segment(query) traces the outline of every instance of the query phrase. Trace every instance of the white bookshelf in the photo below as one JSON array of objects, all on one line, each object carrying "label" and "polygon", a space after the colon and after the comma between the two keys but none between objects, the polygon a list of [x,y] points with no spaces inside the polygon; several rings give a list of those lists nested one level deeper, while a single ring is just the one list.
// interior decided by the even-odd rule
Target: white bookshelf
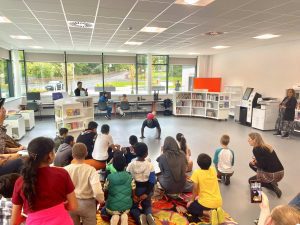
[{"label": "white bookshelf", "polygon": [[230,109],[229,114],[230,116],[234,116],[235,112],[235,107],[238,105],[240,105],[242,99],[243,93],[243,87],[241,86],[231,86],[227,85],[229,86],[224,86],[224,92],[229,93],[230,95]]},{"label": "white bookshelf", "polygon": [[60,128],[64,127],[68,129],[70,134],[76,138],[80,132],[87,128],[89,122],[94,120],[94,116],[93,97],[74,97],[72,98],[61,99],[54,101],[56,126],[57,132]]},{"label": "white bookshelf", "polygon": [[208,92],[194,92],[174,92],[173,97],[173,102],[176,104],[173,104],[173,114],[177,116],[184,116],[203,117],[215,119],[220,120],[227,120],[229,113],[230,97],[230,93]]}]

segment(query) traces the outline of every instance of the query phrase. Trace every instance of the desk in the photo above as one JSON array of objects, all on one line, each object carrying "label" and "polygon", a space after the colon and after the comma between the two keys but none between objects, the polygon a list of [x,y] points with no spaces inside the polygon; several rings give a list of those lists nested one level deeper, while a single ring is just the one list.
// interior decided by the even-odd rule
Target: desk
[{"label": "desk", "polygon": [[25,121],[23,116],[19,114],[14,114],[16,115],[10,115],[5,119],[4,123],[5,125],[9,124],[11,126],[12,130],[12,137],[17,140],[20,140],[25,134]]}]

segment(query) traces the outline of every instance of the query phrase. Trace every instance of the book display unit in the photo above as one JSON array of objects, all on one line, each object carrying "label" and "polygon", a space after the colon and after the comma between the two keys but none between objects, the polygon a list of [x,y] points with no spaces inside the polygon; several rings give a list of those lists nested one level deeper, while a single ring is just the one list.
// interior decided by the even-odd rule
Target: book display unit
[{"label": "book display unit", "polygon": [[243,87],[241,86],[224,86],[224,92],[229,93],[230,95],[230,109],[229,114],[230,116],[234,116],[235,112],[235,107],[241,104],[241,102],[243,95]]},{"label": "book display unit", "polygon": [[228,119],[229,114],[230,98],[230,93],[208,92],[174,92],[173,97],[173,102],[176,104],[173,104],[173,114],[177,116],[188,116],[203,117],[215,119],[220,120],[224,120]]},{"label": "book display unit", "polygon": [[55,112],[55,118],[57,133],[60,128],[64,127],[68,129],[70,134],[76,138],[80,132],[87,128],[89,122],[94,120],[94,114],[93,99],[90,97],[78,97],[74,98],[60,99],[54,102]]}]

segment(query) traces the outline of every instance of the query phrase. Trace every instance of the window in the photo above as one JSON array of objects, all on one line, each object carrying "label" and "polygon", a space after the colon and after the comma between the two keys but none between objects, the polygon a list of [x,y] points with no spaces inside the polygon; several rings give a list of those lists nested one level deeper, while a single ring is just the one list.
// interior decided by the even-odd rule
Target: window
[{"label": "window", "polygon": [[170,65],[169,68],[169,73],[168,82],[169,80],[168,87],[169,93],[171,93],[176,90],[177,91],[188,91],[189,89],[190,77],[195,77],[195,66],[191,65]]},{"label": "window", "polygon": [[9,87],[8,72],[8,60],[2,59],[0,59],[0,85],[1,97],[6,98],[10,97]]},{"label": "window", "polygon": [[147,64],[148,60],[148,56],[146,55],[137,55],[136,62],[137,60],[137,69],[136,67],[137,75],[137,94],[148,94],[148,66]]},{"label": "window", "polygon": [[106,91],[110,91],[114,94],[134,94],[136,91],[136,83],[135,72],[135,68],[134,64],[105,64],[104,67],[104,75],[105,73],[104,87]]},{"label": "window", "polygon": [[64,63],[59,63],[37,62],[27,62],[26,64],[27,74],[27,78],[28,92],[40,92],[44,94],[42,95],[49,95],[53,92],[61,91],[65,91],[65,76]]},{"label": "window", "polygon": [[20,88],[20,93],[18,90],[17,92],[22,96],[26,96],[26,78],[25,73],[24,56],[24,51],[19,50],[18,53],[19,64],[16,64],[20,67],[18,71],[19,71],[20,74],[18,75],[20,76],[18,80],[16,82]]},{"label": "window", "polygon": [[70,95],[74,95],[74,91],[77,87],[77,82],[80,81],[83,83],[83,88],[87,88],[89,94],[98,94],[103,87],[102,72],[102,64],[98,63],[69,63],[67,64],[68,72],[68,91]]},{"label": "window", "polygon": [[153,55],[152,58],[152,91],[158,91],[161,93],[166,93],[167,91],[167,74],[168,60],[168,56],[157,56]]}]

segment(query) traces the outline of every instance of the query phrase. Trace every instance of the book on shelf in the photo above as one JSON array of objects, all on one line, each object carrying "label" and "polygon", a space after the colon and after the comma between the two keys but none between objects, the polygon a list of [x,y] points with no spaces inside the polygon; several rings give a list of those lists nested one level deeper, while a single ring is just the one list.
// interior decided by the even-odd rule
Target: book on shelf
[{"label": "book on shelf", "polygon": [[207,96],[207,100],[214,101],[218,101],[219,98],[217,94],[208,94]]},{"label": "book on shelf", "polygon": [[80,122],[75,122],[65,123],[65,128],[69,129],[70,130],[78,129],[83,127],[83,122],[82,121]]},{"label": "book on shelf", "polygon": [[193,101],[192,106],[195,107],[205,107],[205,102],[200,100],[198,101]]},{"label": "book on shelf", "polygon": [[80,109],[66,109],[66,115],[71,117],[72,116],[79,116],[80,114]]},{"label": "book on shelf", "polygon": [[181,99],[191,99],[191,95],[188,93],[178,93],[176,98]]},{"label": "book on shelf", "polygon": [[210,117],[216,117],[216,113],[217,112],[208,110],[206,113],[207,116]]}]

